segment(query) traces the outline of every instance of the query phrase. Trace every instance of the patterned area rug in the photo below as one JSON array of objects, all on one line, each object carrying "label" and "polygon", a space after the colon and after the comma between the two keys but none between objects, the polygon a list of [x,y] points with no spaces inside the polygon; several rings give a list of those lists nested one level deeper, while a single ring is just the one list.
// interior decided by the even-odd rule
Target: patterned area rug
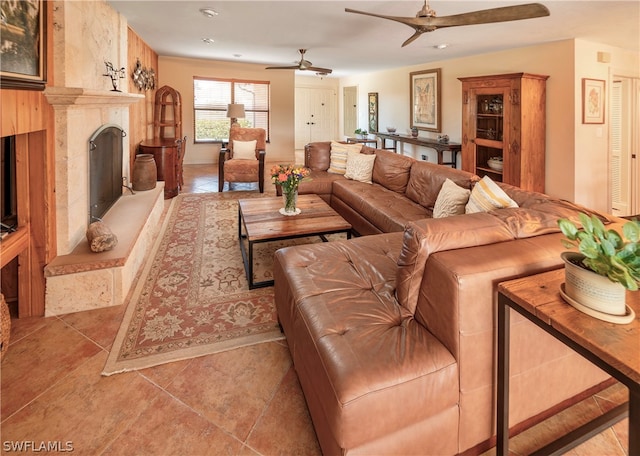
[{"label": "patterned area rug", "polygon": [[[172,202],[158,238],[129,304],[102,374],[108,375],[190,358],[283,338],[278,326],[272,287],[249,291],[238,241],[238,199],[264,197],[256,192],[227,192],[204,194],[180,194]],[[282,241],[256,245],[254,252],[254,280],[260,281],[272,278],[274,250],[287,245],[316,242],[320,239],[305,238],[294,241]]]}]

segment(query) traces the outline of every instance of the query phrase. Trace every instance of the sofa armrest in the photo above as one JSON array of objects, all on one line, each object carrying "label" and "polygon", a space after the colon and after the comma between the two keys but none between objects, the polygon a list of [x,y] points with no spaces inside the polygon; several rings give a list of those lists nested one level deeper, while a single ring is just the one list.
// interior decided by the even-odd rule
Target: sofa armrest
[{"label": "sofa armrest", "polygon": [[407,224],[404,232],[402,249],[398,261],[398,266],[396,282],[396,296],[400,304],[411,312],[415,314],[427,261],[432,254],[441,251],[458,249],[513,240],[515,236],[506,224],[488,213],[477,213],[437,219],[425,219]]}]

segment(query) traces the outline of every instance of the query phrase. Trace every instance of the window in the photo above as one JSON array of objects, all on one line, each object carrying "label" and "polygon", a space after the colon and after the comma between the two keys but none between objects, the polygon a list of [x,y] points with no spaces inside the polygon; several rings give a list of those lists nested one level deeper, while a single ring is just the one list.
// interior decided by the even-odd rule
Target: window
[{"label": "window", "polygon": [[227,105],[231,103],[237,103],[244,104],[246,118],[238,119],[238,123],[242,126],[246,127],[265,128],[269,140],[269,82],[261,81],[247,81],[232,79],[204,78],[194,77],[194,134],[195,142],[210,142],[226,140],[228,136],[230,124],[230,119],[226,117]]}]

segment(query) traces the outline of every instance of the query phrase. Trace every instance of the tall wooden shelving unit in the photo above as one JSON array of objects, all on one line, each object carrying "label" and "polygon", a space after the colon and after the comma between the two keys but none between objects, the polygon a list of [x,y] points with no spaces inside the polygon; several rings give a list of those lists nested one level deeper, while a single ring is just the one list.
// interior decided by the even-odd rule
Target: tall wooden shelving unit
[{"label": "tall wooden shelving unit", "polygon": [[[462,83],[463,112],[462,125],[462,169],[483,176],[487,175],[494,180],[510,184],[531,191],[544,192],[545,182],[545,166],[546,82],[548,76],[523,73],[459,78]],[[488,166],[489,159],[500,157],[503,164],[503,170],[494,169]]]},{"label": "tall wooden shelving unit", "polygon": [[139,145],[138,153],[153,154],[156,163],[158,179],[165,182],[164,195],[166,199],[177,196],[183,184],[182,172],[184,155],[186,148],[186,136],[182,137],[182,105],[180,92],[168,86],[163,86],[157,90],[155,97],[153,122],[154,126],[154,139],[142,141]]}]

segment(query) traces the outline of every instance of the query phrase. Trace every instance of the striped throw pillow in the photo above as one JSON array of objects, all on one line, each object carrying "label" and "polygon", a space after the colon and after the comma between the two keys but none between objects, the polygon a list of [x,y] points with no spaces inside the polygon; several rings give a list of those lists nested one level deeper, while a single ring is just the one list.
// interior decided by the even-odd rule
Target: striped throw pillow
[{"label": "striped throw pillow", "polygon": [[487,176],[484,176],[480,181],[476,183],[471,192],[468,203],[465,208],[465,213],[470,213],[485,212],[497,209],[511,207],[518,207],[517,203],[510,198],[496,183]]},{"label": "striped throw pillow", "polygon": [[344,175],[346,172],[348,151],[353,151],[359,153],[362,147],[362,144],[345,144],[331,141],[330,162],[330,166],[327,172]]}]

